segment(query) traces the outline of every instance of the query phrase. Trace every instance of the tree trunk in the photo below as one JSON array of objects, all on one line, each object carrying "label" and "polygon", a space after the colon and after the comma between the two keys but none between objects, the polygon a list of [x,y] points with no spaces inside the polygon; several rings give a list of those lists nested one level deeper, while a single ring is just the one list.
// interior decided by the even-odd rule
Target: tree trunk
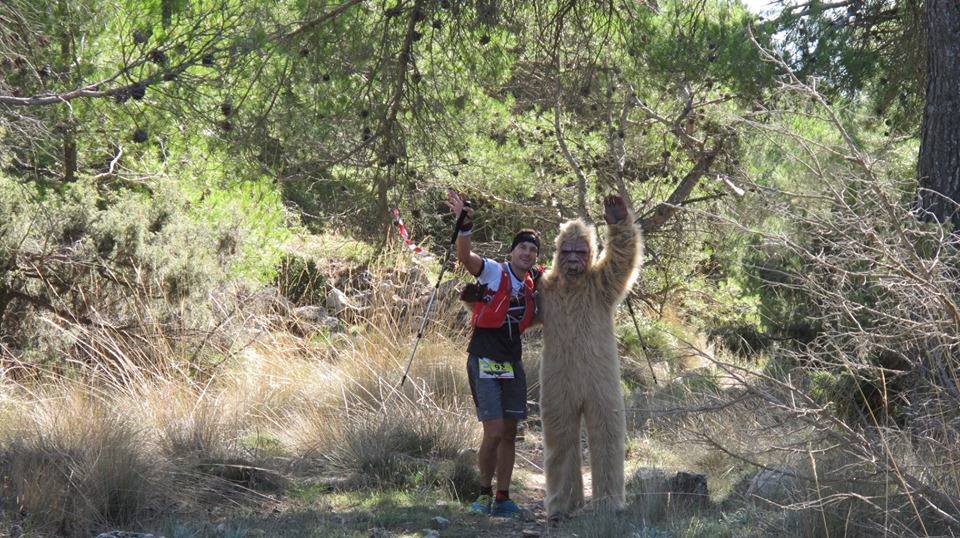
[{"label": "tree trunk", "polygon": [[3,321],[7,307],[11,300],[11,296],[4,285],[0,285],[0,341],[3,341],[4,337],[4,325]]},{"label": "tree trunk", "polygon": [[72,182],[76,180],[77,162],[77,147],[75,138],[72,132],[68,132],[64,135],[63,148],[63,182]]},{"label": "tree trunk", "polygon": [[940,222],[952,220],[955,226],[960,226],[960,129],[960,3],[956,0],[926,0],[924,18],[927,49],[927,81],[926,100],[921,129],[921,140],[918,163],[919,205],[926,213],[924,219],[934,218]]},{"label": "tree trunk", "polygon": [[[66,105],[64,123],[65,129],[62,146],[63,151],[62,160],[63,182],[73,182],[76,178],[78,155],[73,123],[73,115],[71,107]],[[60,49],[62,66],[61,77],[69,83],[73,81],[72,71],[73,53],[73,26],[69,24],[64,27],[63,32],[60,37]],[[69,13],[65,2],[61,2],[60,7],[65,15]]]},{"label": "tree trunk", "polygon": [[0,260],[0,342],[5,340],[6,331],[4,331],[4,320],[7,309],[12,299],[12,295],[8,279],[8,274],[16,268],[16,254],[11,254],[9,258]]}]

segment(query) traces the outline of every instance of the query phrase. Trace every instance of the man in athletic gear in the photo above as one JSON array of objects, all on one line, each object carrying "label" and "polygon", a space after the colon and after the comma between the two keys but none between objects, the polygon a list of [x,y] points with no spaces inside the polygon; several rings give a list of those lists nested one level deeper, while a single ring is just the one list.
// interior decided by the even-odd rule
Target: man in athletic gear
[{"label": "man in athletic gear", "polygon": [[[506,517],[516,516],[521,510],[509,497],[509,488],[515,457],[515,445],[518,422],[526,417],[526,378],[521,360],[522,350],[520,336],[533,321],[535,314],[534,290],[537,273],[534,267],[539,253],[539,235],[532,230],[521,230],[512,241],[508,262],[502,263],[479,256],[471,251],[473,209],[464,205],[465,200],[459,193],[450,190],[447,204],[455,215],[467,212],[456,242],[457,259],[479,282],[473,290],[473,312],[471,323],[474,328],[468,347],[467,369],[471,391],[483,429],[483,437],[478,453],[478,463],[481,487],[480,497],[470,506],[471,511]],[[492,484],[494,473],[497,479],[497,489],[494,495]]]}]

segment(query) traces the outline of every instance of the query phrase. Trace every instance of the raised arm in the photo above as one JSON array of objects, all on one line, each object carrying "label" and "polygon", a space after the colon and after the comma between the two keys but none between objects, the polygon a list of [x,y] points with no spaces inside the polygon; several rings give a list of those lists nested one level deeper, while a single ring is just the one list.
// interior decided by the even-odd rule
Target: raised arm
[{"label": "raised arm", "polygon": [[465,212],[466,216],[456,241],[456,252],[458,261],[464,266],[471,275],[477,276],[483,268],[483,261],[480,256],[472,252],[470,235],[472,231],[473,221],[473,208],[465,205],[465,198],[453,189],[448,189],[448,198],[446,203],[455,217],[459,217],[461,211]]},{"label": "raised arm", "polygon": [[624,199],[618,196],[608,196],[604,201],[604,217],[608,225],[606,240],[602,254],[595,267],[600,283],[600,289],[607,303],[612,305],[619,303],[633,283],[642,258],[642,242],[639,231],[633,222],[633,217]]}]

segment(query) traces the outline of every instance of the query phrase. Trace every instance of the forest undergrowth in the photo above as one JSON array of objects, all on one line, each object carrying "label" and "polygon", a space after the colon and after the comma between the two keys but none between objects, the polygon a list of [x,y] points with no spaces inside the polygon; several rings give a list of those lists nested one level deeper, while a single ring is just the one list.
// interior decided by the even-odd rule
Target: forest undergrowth
[{"label": "forest undergrowth", "polygon": [[[715,537],[960,536],[960,310],[955,98],[949,63],[958,29],[950,2],[805,2],[757,13],[740,2],[324,2],[82,0],[54,2],[0,1],[0,536],[86,537],[117,529],[171,537],[342,536],[419,536],[437,515],[450,520],[440,536]],[[540,229],[546,264],[559,223],[577,217],[599,221],[603,198],[613,192],[626,198],[645,237],[645,258],[634,291],[615,315],[627,416],[627,508],[617,515],[586,508],[556,527],[545,522],[538,375],[541,334],[533,329],[524,342],[531,418],[522,424],[513,494],[530,513],[519,521],[473,516],[464,507],[478,492],[475,449],[481,437],[464,369],[470,315],[456,295],[467,276],[454,268],[439,286],[422,341],[416,342],[454,219],[442,202],[451,187],[474,201],[473,248],[482,256],[501,257],[517,228]],[[401,214],[415,243],[437,256],[413,255],[395,234]]]},{"label": "forest undergrowth", "polygon": [[[398,387],[438,272],[435,261],[417,258],[391,241],[385,250],[336,234],[298,236],[288,243],[272,287],[200,275],[211,263],[225,271],[242,249],[198,251],[199,268],[162,256],[164,245],[139,243],[158,218],[174,237],[194,233],[184,216],[140,201],[128,206],[153,217],[115,228],[114,215],[79,197],[79,216],[47,222],[47,231],[25,221],[8,224],[5,244],[21,260],[22,294],[44,292],[57,301],[19,304],[3,350],[0,435],[4,524],[13,534],[75,537],[118,528],[178,536],[365,536],[378,532],[417,536],[439,514],[453,521],[444,536],[552,535],[557,536],[934,536],[955,534],[958,524],[957,389],[956,238],[946,227],[916,219],[906,183],[884,161],[861,149],[828,105],[804,115],[831,127],[814,140],[775,126],[790,121],[790,112],[774,125],[758,124],[751,152],[783,151],[810,171],[792,192],[756,183],[748,219],[690,210],[681,221],[688,238],[706,223],[741,237],[739,289],[709,275],[710,267],[732,263],[714,254],[688,256],[704,246],[692,240],[676,243],[670,232],[646,238],[659,261],[644,268],[633,301],[639,320],[622,307],[617,317],[628,418],[628,508],[618,516],[586,510],[558,528],[544,522],[537,372],[540,335],[535,330],[526,345],[531,419],[523,427],[515,497],[532,510],[531,518],[518,522],[472,517],[462,505],[478,492],[474,450],[480,438],[463,365],[469,315],[456,296],[464,275],[456,272],[441,284],[406,384]],[[107,257],[101,244],[107,236],[129,242],[134,256]],[[797,81],[790,90],[817,101],[821,96]],[[173,296],[164,285],[172,279],[183,284]],[[56,244],[41,241],[47,232],[66,239]],[[775,217],[778,228],[762,226]]]},{"label": "forest undergrowth", "polygon": [[[56,328],[70,334],[85,359],[72,358],[68,369],[10,364],[2,388],[4,421],[0,433],[4,469],[3,494],[8,524],[31,534],[81,536],[116,528],[192,536],[222,535],[227,527],[235,535],[366,535],[369,526],[416,534],[435,513],[449,515],[456,523],[445,535],[472,536],[478,523],[460,504],[474,497],[478,486],[474,458],[479,435],[463,366],[466,318],[452,286],[444,286],[403,389],[397,389],[426,298],[428,272],[409,269],[405,252],[392,254],[399,267],[359,270],[347,278],[370,293],[368,306],[343,313],[333,330],[298,317],[292,304],[278,294],[233,294],[231,300],[244,305],[223,310],[215,330],[191,335],[154,333],[150,338],[124,331],[61,324]],[[628,357],[633,410],[630,467],[715,471],[706,452],[676,454],[671,447],[683,444],[671,434],[658,440],[655,414],[643,408],[655,392],[666,406],[685,402],[696,386],[717,389],[711,374],[698,374],[696,382],[661,380],[663,387],[653,385],[645,366]],[[668,521],[656,492],[633,493],[630,524],[639,530],[650,517]],[[542,474],[536,413],[523,434],[521,477]],[[536,335],[528,353],[531,404],[536,411]],[[590,515],[590,523],[573,521],[571,533],[602,523],[626,529],[624,521]],[[208,349],[200,365],[182,352],[202,343]],[[543,493],[521,487],[519,498],[541,503]],[[405,521],[402,508],[428,517],[425,521]],[[491,522],[490,536],[505,531]],[[644,488],[640,477],[632,487]],[[691,467],[691,456],[702,462]],[[406,289],[413,297],[398,296]]]},{"label": "forest undergrowth", "polygon": [[[33,535],[83,536],[117,527],[177,536],[364,535],[379,527],[396,534],[416,535],[437,514],[455,521],[443,535],[460,536],[518,534],[524,525],[548,536],[797,536],[868,535],[885,525],[922,533],[925,525],[949,525],[931,495],[925,508],[910,496],[952,484],[947,431],[899,427],[892,401],[848,396],[874,387],[865,383],[866,369],[853,378],[854,364],[826,377],[824,362],[771,348],[749,355],[737,354],[688,326],[643,321],[644,340],[623,339],[624,385],[628,401],[628,508],[619,517],[587,511],[558,529],[535,519],[527,522],[479,521],[462,507],[478,490],[473,451],[480,438],[463,366],[467,313],[456,298],[456,277],[442,286],[404,388],[397,388],[429,293],[431,276],[401,251],[385,255],[386,264],[346,269],[324,277],[365,302],[341,310],[335,326],[316,323],[278,292],[232,290],[219,298],[212,330],[166,335],[160,327],[147,338],[132,331],[58,323],[55,327],[73,340],[67,367],[8,364],[2,390],[3,496],[8,524]],[[542,501],[537,393],[537,333],[526,347],[532,415],[522,433],[519,498],[534,507]],[[670,495],[670,479],[676,471],[704,474],[710,491],[706,500]],[[842,413],[871,413],[873,428],[853,429]],[[624,311],[619,313],[623,334],[634,327]],[[151,326],[145,313],[140,329]],[[784,368],[787,358],[799,367]]]}]

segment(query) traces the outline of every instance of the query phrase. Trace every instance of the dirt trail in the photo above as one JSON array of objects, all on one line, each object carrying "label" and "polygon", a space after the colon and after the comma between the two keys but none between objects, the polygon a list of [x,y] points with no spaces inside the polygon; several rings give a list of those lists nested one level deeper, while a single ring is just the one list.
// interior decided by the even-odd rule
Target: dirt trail
[{"label": "dirt trail", "polygon": [[[511,496],[518,505],[532,513],[532,519],[527,521],[493,518],[496,523],[492,529],[478,535],[485,538],[497,536],[501,537],[512,536],[561,536],[562,527],[552,526],[548,523],[544,506],[545,488],[545,477],[542,467],[542,448],[538,441],[534,443],[524,443],[518,447],[516,473],[523,476],[523,486],[511,491]],[[592,489],[592,483],[589,466],[585,464],[583,468],[583,479],[586,501],[590,501]],[[584,453],[584,462],[589,461]]]}]

